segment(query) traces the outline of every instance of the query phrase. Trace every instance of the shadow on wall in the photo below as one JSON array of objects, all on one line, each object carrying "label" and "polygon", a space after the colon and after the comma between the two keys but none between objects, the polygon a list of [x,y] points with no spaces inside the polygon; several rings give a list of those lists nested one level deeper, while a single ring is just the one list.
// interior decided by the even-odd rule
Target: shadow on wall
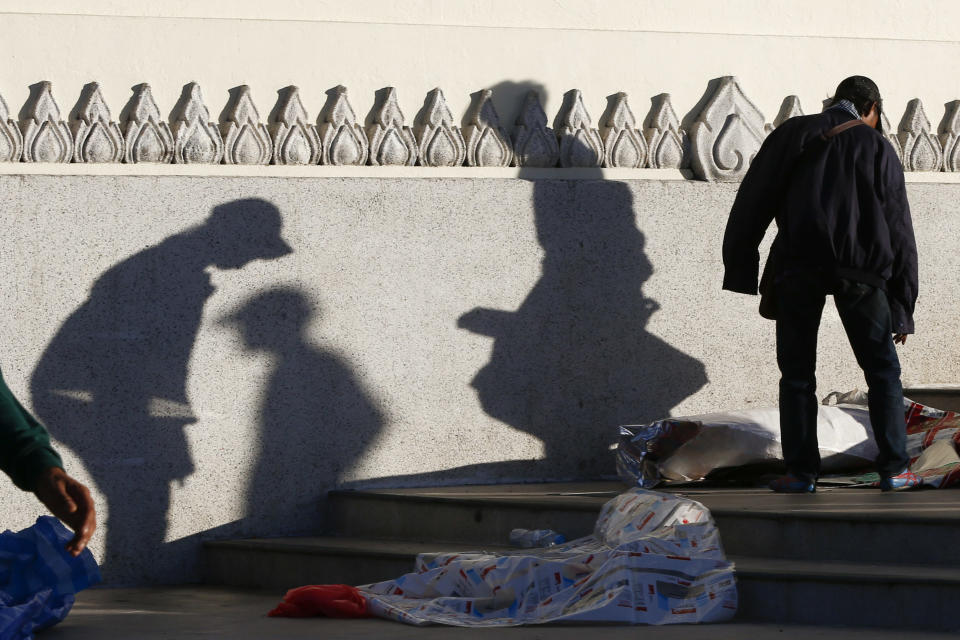
[{"label": "shadow on wall", "polygon": [[306,329],[320,312],[304,293],[291,288],[273,288],[256,295],[223,322],[238,329],[246,349],[271,355],[275,365],[270,374],[258,415],[260,430],[256,453],[257,466],[250,477],[245,492],[247,507],[242,531],[256,535],[272,535],[313,532],[321,528],[321,493],[337,484],[379,433],[384,420],[345,362],[338,356],[319,349],[307,341]]},{"label": "shadow on wall", "polygon": [[[580,169],[576,180],[536,179],[536,172],[521,170],[520,177],[531,180],[536,235],[544,253],[540,278],[516,310],[474,308],[457,319],[458,327],[493,339],[491,358],[470,382],[484,411],[490,416],[543,442],[545,458],[471,465],[437,472],[388,478],[362,484],[366,486],[411,486],[465,482],[493,482],[599,478],[615,475],[613,455],[609,449],[619,424],[649,422],[669,415],[672,408],[702,388],[707,381],[704,365],[645,330],[658,304],[643,294],[642,287],[655,270],[645,254],[645,237],[638,227],[636,205],[628,184],[604,179],[601,169]],[[522,96],[535,89],[546,102],[542,84],[505,82],[493,87],[493,95]],[[574,155],[581,158],[594,153],[585,147]]]},{"label": "shadow on wall", "polygon": [[93,285],[88,299],[70,315],[46,349],[30,380],[33,406],[54,437],[77,453],[109,505],[103,575],[112,582],[143,583],[167,581],[163,572],[183,573],[174,543],[164,544],[170,501],[170,483],[190,476],[194,470],[183,427],[196,421],[186,395],[187,365],[206,301],[214,291],[206,268],[237,269],[256,259],[275,259],[293,251],[280,237],[281,215],[274,205],[255,198],[218,205],[203,224],[170,237],[108,269]]}]

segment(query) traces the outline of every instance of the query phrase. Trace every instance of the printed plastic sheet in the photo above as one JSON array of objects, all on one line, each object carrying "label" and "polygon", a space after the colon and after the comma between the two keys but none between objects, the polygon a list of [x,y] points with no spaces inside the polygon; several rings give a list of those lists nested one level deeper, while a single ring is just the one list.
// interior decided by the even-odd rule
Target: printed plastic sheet
[{"label": "printed plastic sheet", "polygon": [[72,607],[75,593],[100,581],[99,569],[90,551],[86,550],[74,559],[64,548],[74,535],[58,520],[50,516],[41,516],[34,525],[19,532],[6,531],[0,535],[0,640],[29,640],[35,632],[52,626],[64,619]]},{"label": "printed plastic sheet", "polygon": [[421,554],[416,560],[415,571],[393,580],[359,587],[366,597],[370,614],[414,625],[441,624],[460,626],[510,626],[556,622],[608,622],[658,624],[716,622],[730,619],[737,609],[737,592],[732,564],[726,561],[715,525],[708,510],[696,501],[634,487],[604,505],[592,535],[550,548],[502,553]]},{"label": "printed plastic sheet", "polygon": [[[626,482],[651,489],[666,481],[698,481],[717,470],[774,463],[782,460],[779,419],[779,411],[774,408],[758,408],[665,419],[646,425],[620,426],[616,456],[618,475]],[[827,397],[839,400],[840,404],[818,407],[818,436],[823,472],[828,473],[862,469],[872,464],[877,452],[866,406],[857,404],[858,396],[832,394]]]},{"label": "printed plastic sheet", "polygon": [[960,484],[960,457],[957,452],[960,448],[960,413],[936,409],[905,399],[907,430],[906,445],[911,461],[910,468],[920,477],[922,485],[940,488]]}]

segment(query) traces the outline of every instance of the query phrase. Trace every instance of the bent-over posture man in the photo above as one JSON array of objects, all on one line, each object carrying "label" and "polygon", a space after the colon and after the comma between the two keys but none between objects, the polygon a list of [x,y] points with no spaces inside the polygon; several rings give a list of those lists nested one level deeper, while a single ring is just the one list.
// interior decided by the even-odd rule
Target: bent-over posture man
[{"label": "bent-over posture man", "polygon": [[41,502],[57,517],[73,529],[76,535],[67,545],[67,550],[76,557],[84,550],[96,527],[95,508],[89,489],[65,473],[60,457],[52,447],[46,430],[16,399],[0,375],[0,468],[9,475],[17,487],[34,493]]},{"label": "bent-over posture man", "polygon": [[877,84],[864,76],[853,76],[840,82],[830,107],[820,114],[791,118],[774,130],[762,145],[740,187],[727,224],[723,248],[725,271],[723,289],[756,295],[759,258],[758,247],[771,220],[776,218],[778,230],[761,283],[761,312],[776,319],[777,359],[782,376],[779,385],[782,444],[787,473],[770,484],[773,491],[793,493],[813,492],[820,467],[818,443],[815,366],[817,334],[826,295],[832,295],[849,340],[867,382],[869,412],[879,454],[876,462],[884,491],[917,487],[920,480],[909,470],[905,444],[905,422],[899,360],[894,346],[914,331],[913,314],[917,293],[917,254],[901,164],[892,146],[878,130],[882,103]]}]

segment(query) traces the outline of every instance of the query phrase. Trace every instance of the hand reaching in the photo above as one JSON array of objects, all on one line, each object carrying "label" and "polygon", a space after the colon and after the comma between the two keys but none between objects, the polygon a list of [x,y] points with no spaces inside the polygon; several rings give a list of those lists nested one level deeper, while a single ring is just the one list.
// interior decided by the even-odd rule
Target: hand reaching
[{"label": "hand reaching", "polygon": [[34,491],[35,495],[48,509],[51,513],[70,527],[75,533],[74,538],[66,545],[66,549],[75,557],[83,551],[90,539],[96,527],[96,518],[94,504],[88,488],[71,477],[60,467],[50,467],[43,472]]},{"label": "hand reaching", "polygon": [[895,344],[905,345],[907,338],[907,334],[902,333],[894,334],[893,340]]}]

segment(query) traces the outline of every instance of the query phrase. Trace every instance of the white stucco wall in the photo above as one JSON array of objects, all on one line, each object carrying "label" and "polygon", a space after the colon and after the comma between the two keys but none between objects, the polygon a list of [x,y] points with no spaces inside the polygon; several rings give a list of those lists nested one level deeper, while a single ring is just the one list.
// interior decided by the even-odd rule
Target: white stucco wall
[{"label": "white stucco wall", "polygon": [[695,106],[711,78],[735,74],[749,96],[771,121],[785,96],[797,94],[806,112],[815,111],[843,77],[856,73],[873,76],[884,93],[887,111],[895,128],[909,98],[920,97],[935,128],[943,114],[943,103],[960,97],[960,75],[944,71],[960,54],[956,25],[960,19],[960,5],[949,1],[878,0],[866,6],[822,0],[714,2],[710,0],[689,0],[681,5],[663,0],[577,0],[393,1],[264,3],[257,0],[192,2],[85,0],[81,2],[0,0],[0,91],[15,112],[26,98],[28,84],[49,79],[63,111],[72,107],[84,82],[99,81],[116,118],[135,83],[150,82],[163,115],[170,110],[186,81],[198,80],[214,119],[226,102],[228,88],[248,83],[264,120],[276,99],[276,90],[291,83],[300,86],[309,114],[315,118],[329,88],[344,83],[359,116],[368,114],[376,88],[396,86],[408,119],[412,119],[430,88],[441,86],[455,115],[465,112],[472,92],[488,87],[500,88],[494,99],[506,123],[512,123],[523,88],[542,85],[548,116],[554,117],[564,90],[581,88],[595,122],[603,111],[607,95],[626,90],[639,118],[647,112],[650,97],[668,91],[680,118]]}]

